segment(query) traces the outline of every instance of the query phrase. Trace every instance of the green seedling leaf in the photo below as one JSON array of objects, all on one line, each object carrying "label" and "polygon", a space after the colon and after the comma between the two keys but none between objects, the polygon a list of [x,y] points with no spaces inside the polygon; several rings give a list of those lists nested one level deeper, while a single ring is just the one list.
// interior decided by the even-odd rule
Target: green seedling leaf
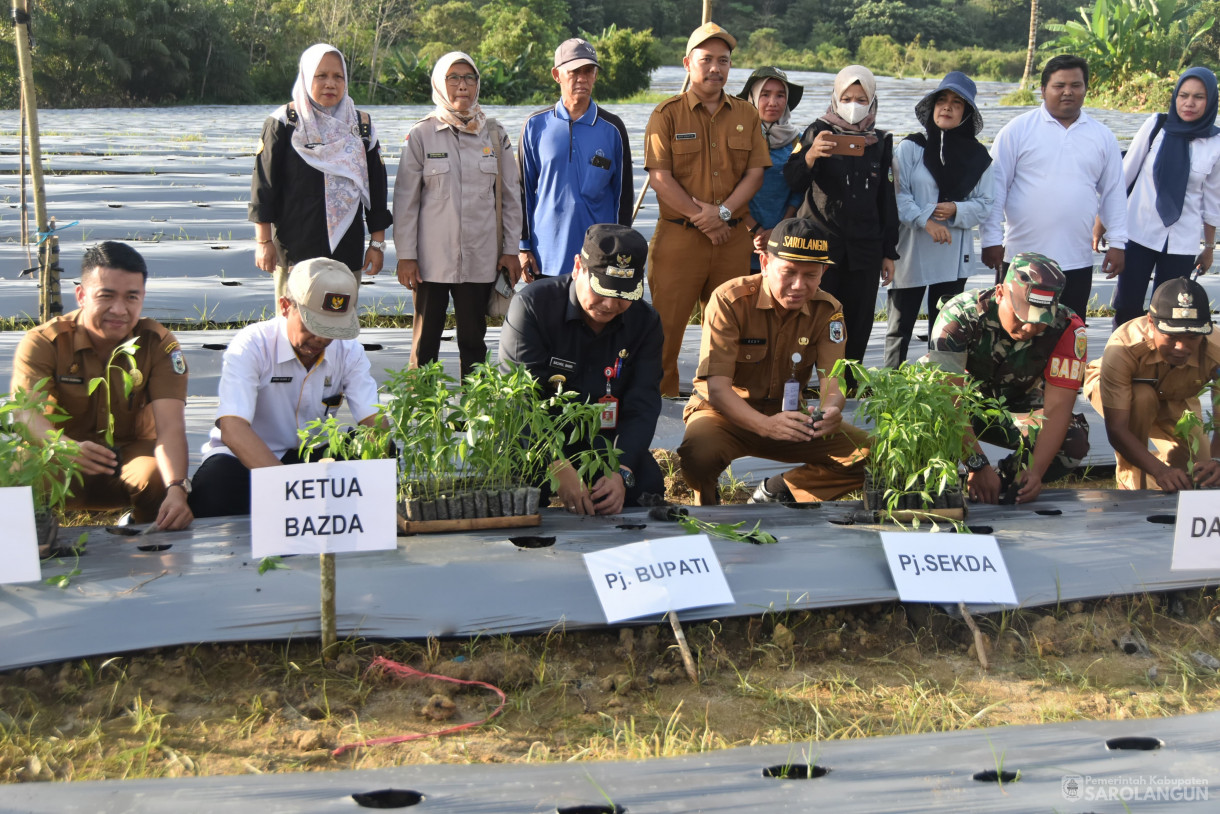
[{"label": "green seedling leaf", "polygon": [[287,570],[288,568],[282,561],[281,556],[272,556],[263,558],[260,562],[258,572],[261,575],[269,571],[281,569]]}]

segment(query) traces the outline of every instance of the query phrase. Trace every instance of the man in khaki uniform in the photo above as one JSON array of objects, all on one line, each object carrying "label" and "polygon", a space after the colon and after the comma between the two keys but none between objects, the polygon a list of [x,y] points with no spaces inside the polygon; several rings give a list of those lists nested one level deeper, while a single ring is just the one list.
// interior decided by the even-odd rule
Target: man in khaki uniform
[{"label": "man in khaki uniform", "polygon": [[[781,220],[769,236],[766,253],[761,256],[762,275],[737,277],[716,288],[708,304],[703,325],[700,356],[693,393],[685,409],[686,433],[678,449],[682,470],[700,505],[718,503],[718,477],[734,458],[750,455],[804,465],[767,480],[756,490],[750,502],[831,500],[862,487],[867,443],[866,433],[842,421],[844,399],[837,382],[826,375],[836,360],[844,358],[845,331],[839,302],[819,289],[820,278],[828,265],[829,237],[808,219]],[[799,395],[816,371],[819,381],[823,418],[815,421],[802,407]]]},{"label": "man in khaki uniform", "polygon": [[650,248],[649,283],[653,304],[661,317],[664,333],[662,395],[679,395],[677,362],[684,331],[696,302],[706,304],[712,292],[724,281],[749,271],[752,239],[743,222],[750,200],[762,184],[764,169],[771,166],[770,154],[756,109],[747,101],[724,93],[736,40],[717,24],[708,22],[690,36],[683,64],[690,77],[690,90],[660,103],[651,115],[645,133],[645,165],[659,203],[659,217]]},{"label": "man in khaki uniform", "polygon": [[1198,445],[1193,479],[1187,471],[1189,448],[1173,431],[1178,420],[1188,410],[1202,416],[1199,394],[1210,382],[1213,407],[1220,404],[1220,346],[1208,340],[1212,329],[1208,296],[1201,285],[1184,277],[1165,282],[1155,290],[1148,314],[1127,322],[1113,332],[1100,359],[1092,362],[1087,370],[1083,391],[1105,421],[1108,438],[1116,453],[1118,486],[1122,489],[1159,488],[1166,492],[1220,484],[1220,428],[1213,432],[1210,442],[1201,428],[1194,428],[1192,441]]},{"label": "man in khaki uniform", "polygon": [[[181,529],[194,519],[187,502],[190,487],[184,413],[188,375],[183,353],[172,333],[152,319],[140,318],[148,269],[139,253],[126,244],[108,241],[86,250],[76,295],[80,308],[32,329],[22,339],[16,351],[11,387],[33,390],[46,378],[42,388],[70,417],[57,427],[78,444],[83,483],[75,486],[68,507],[88,510],[132,507],[135,522],[156,522],[161,529]],[[132,396],[125,397],[122,376],[117,370],[110,373],[110,403],[102,386],[90,393],[90,381],[105,374],[112,351],[129,338],[137,338]],[[42,415],[27,416],[27,424],[38,433],[52,429],[50,422]],[[115,450],[105,445],[103,434],[113,411]],[[117,362],[127,370],[127,360]]]}]

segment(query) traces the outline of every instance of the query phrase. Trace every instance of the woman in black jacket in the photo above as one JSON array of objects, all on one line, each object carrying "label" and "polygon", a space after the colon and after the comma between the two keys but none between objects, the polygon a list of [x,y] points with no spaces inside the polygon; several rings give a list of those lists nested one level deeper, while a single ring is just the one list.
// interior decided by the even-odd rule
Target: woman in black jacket
[{"label": "woman in black jacket", "polygon": [[[806,129],[783,169],[789,187],[805,196],[797,215],[818,222],[832,237],[829,254],[834,264],[825,271],[820,287],[842,303],[846,358],[862,361],[873,325],[879,285],[892,281],[898,234],[898,217],[891,170],[893,146],[891,134],[874,128],[877,106],[875,77],[866,67],[855,65],[843,69],[836,77],[829,109]],[[838,136],[851,136],[864,145],[862,154],[844,154],[836,142]]]}]

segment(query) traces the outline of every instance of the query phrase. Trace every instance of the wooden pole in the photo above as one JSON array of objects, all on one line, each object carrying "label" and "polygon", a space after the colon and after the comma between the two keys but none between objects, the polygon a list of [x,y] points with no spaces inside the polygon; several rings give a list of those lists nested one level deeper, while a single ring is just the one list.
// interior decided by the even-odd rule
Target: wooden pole
[{"label": "wooden pole", "polygon": [[37,105],[32,69],[32,58],[29,42],[29,0],[13,0],[12,7],[18,66],[21,83],[21,98],[29,143],[30,167],[37,228],[40,240],[46,235],[39,248],[40,272],[40,321],[45,322],[63,311],[60,293],[60,278],[58,242],[54,234],[49,234],[50,226],[47,215],[37,114]]},{"label": "wooden pole", "polygon": [[699,684],[697,669],[689,646],[679,620],[675,611],[669,611],[667,617],[675,636],[687,675],[694,684]]},{"label": "wooden pole", "polygon": [[[633,209],[632,218],[633,223],[643,203],[645,197],[650,185],[650,180],[646,174],[644,181],[643,186],[638,196]],[[703,0],[702,7],[702,23],[706,23],[710,21],[711,15],[711,0]],[[680,93],[684,93],[689,87],[690,78],[689,71],[684,79]]]},{"label": "wooden pole", "polygon": [[321,631],[322,655],[325,660],[333,657],[337,639],[336,610],[335,598],[336,594],[335,561],[333,553],[320,554],[321,578]]}]

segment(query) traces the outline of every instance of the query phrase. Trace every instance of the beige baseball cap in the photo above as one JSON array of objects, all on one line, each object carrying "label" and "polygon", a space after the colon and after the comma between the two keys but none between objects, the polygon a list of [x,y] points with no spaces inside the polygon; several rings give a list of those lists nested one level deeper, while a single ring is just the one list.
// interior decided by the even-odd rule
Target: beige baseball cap
[{"label": "beige baseball cap", "polygon": [[736,39],[720,26],[713,22],[706,22],[693,32],[689,38],[686,49],[686,56],[689,56],[691,52],[709,39],[716,38],[723,40],[728,46],[731,52],[737,45]]},{"label": "beige baseball cap", "polygon": [[290,273],[286,289],[288,297],[298,306],[305,328],[317,336],[333,339],[355,339],[360,330],[357,308],[359,285],[354,273],[343,263],[329,258],[314,258],[297,264]]}]

